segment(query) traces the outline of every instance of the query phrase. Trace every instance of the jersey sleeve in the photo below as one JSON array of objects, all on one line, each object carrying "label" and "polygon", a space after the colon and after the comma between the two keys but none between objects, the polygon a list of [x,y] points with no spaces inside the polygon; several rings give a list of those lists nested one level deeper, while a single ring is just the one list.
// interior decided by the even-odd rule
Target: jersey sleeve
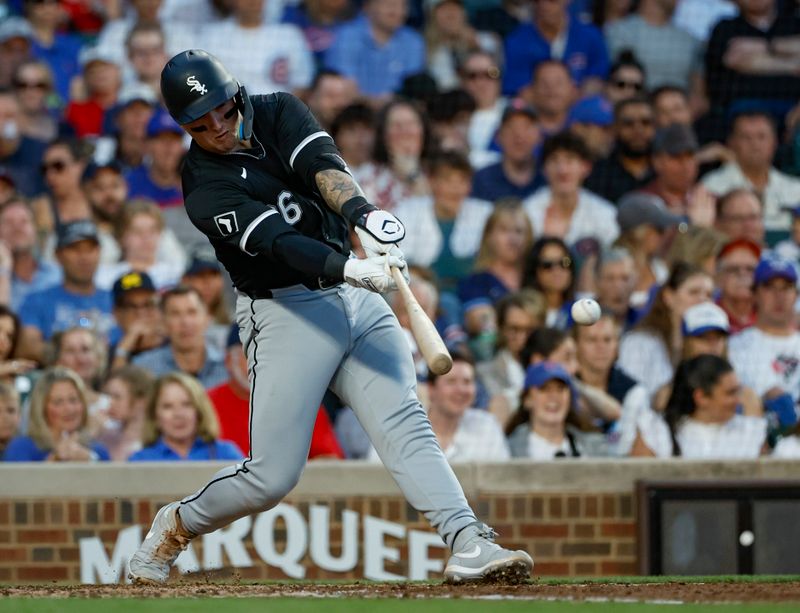
[{"label": "jersey sleeve", "polygon": [[294,232],[293,228],[285,221],[276,207],[253,200],[244,192],[232,184],[223,182],[214,182],[192,192],[186,200],[186,209],[193,224],[215,244],[222,243],[235,247],[249,255],[263,254],[273,257],[272,249],[275,239],[283,234]]}]

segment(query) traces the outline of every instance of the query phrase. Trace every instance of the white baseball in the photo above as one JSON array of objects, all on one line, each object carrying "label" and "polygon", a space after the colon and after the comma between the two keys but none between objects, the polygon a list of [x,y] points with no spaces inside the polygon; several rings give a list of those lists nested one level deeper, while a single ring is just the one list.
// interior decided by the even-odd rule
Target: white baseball
[{"label": "white baseball", "polygon": [[591,325],[597,322],[601,315],[601,308],[598,302],[592,299],[580,299],[573,303],[571,310],[571,316],[575,323],[582,325]]}]

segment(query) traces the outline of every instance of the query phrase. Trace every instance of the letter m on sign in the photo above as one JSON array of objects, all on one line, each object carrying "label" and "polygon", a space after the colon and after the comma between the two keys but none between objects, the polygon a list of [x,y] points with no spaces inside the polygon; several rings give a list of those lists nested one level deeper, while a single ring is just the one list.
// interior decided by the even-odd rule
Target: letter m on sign
[{"label": "letter m on sign", "polygon": [[121,531],[118,535],[110,561],[107,556],[103,545],[99,537],[92,537],[80,539],[79,543],[80,553],[80,569],[81,583],[86,584],[113,584],[119,582],[120,577],[124,575],[124,571],[128,560],[137,550],[142,540],[141,535],[141,526],[135,525]]}]

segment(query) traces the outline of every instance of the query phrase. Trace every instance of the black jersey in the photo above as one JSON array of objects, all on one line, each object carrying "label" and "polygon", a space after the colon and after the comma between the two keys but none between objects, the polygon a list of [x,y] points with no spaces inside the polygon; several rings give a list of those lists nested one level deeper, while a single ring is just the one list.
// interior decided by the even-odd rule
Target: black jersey
[{"label": "black jersey", "polygon": [[314,175],[324,168],[345,168],[331,137],[322,129],[305,104],[287,92],[251,97],[254,110],[252,148],[224,155],[211,153],[192,143],[182,173],[185,206],[192,223],[209,238],[218,258],[228,271],[237,289],[253,297],[267,296],[268,290],[302,283],[311,288],[319,288],[319,279],[309,277],[274,256],[272,249],[275,239],[282,234],[293,232],[321,241],[343,255],[349,254],[348,227],[345,220],[326,205],[316,186]]}]

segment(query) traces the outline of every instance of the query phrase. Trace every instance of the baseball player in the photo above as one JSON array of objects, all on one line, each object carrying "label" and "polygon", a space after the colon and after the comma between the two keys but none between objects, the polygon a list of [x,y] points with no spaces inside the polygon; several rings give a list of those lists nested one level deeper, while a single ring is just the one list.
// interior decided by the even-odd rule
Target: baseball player
[{"label": "baseball player", "polygon": [[[138,582],[165,582],[175,559],[193,537],[214,531],[241,517],[273,508],[295,486],[305,465],[317,409],[327,387],[355,411],[380,456],[412,506],[423,513],[453,552],[444,571],[448,581],[495,579],[519,580],[529,576],[533,563],[527,552],[505,550],[494,542],[495,532],[477,520],[440,448],[417,396],[413,361],[400,326],[380,293],[396,289],[389,266],[405,269],[405,259],[396,244],[406,232],[398,219],[366,202],[334,144],[303,103],[288,93],[250,96],[218,60],[203,50],[188,50],[170,59],[161,75],[161,89],[169,113],[193,139],[183,170],[183,189],[188,217],[209,239],[237,288],[237,320],[248,363],[250,386],[250,456],[240,464],[221,470],[201,491],[160,509],[141,547],[130,560],[129,577]],[[350,256],[349,225],[354,226],[368,257],[363,260]]]}]

